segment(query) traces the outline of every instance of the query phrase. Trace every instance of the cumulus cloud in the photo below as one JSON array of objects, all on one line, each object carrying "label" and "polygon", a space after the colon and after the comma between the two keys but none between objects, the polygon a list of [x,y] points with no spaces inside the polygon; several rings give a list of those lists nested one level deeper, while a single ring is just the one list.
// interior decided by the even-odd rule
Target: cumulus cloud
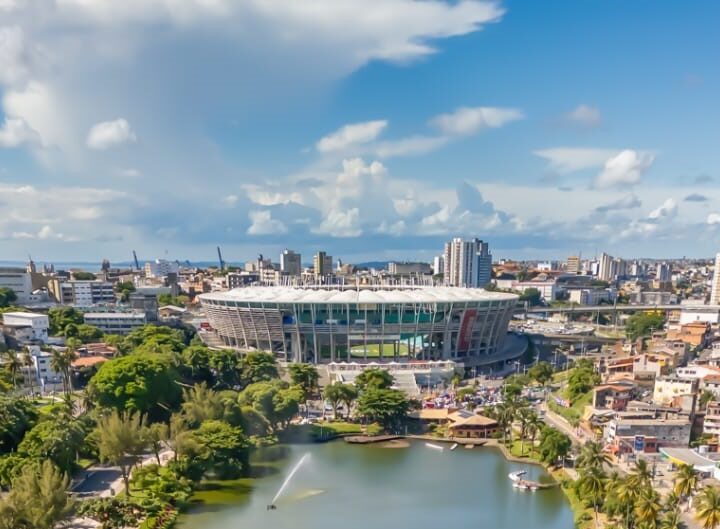
[{"label": "cumulus cloud", "polygon": [[356,237],[362,235],[362,230],[359,224],[360,214],[358,208],[353,208],[343,211],[334,209],[330,211],[318,227],[313,229],[314,233],[326,235],[333,237]]},{"label": "cumulus cloud", "polygon": [[533,151],[534,154],[549,161],[549,168],[553,171],[561,174],[565,174],[583,170],[602,166],[607,161],[618,154],[621,151],[608,149],[565,147],[558,147]]},{"label": "cumulus cloud", "polygon": [[641,200],[634,194],[629,194],[615,201],[596,207],[595,211],[599,213],[603,213],[611,211],[620,210],[632,209],[640,207],[642,204]]},{"label": "cumulus cloud", "polygon": [[707,217],[705,222],[709,225],[719,225],[720,223],[720,213],[710,213]]},{"label": "cumulus cloud", "polygon": [[26,78],[28,74],[26,42],[23,30],[17,26],[11,26],[7,27],[0,27],[0,84],[11,85],[18,83]]},{"label": "cumulus cloud", "polygon": [[231,194],[224,197],[223,197],[222,201],[226,206],[231,207],[235,206],[240,198],[235,194]]},{"label": "cumulus cloud", "polygon": [[4,123],[0,128],[0,148],[12,148],[17,147],[26,143],[32,143],[39,142],[40,138],[36,131],[31,129],[24,120],[16,118],[6,118]]},{"label": "cumulus cloud", "polygon": [[382,142],[377,145],[374,151],[379,157],[384,158],[425,154],[438,149],[447,144],[449,140],[447,137],[417,136],[409,137],[391,141]]},{"label": "cumulus cloud", "polygon": [[387,125],[387,120],[375,120],[361,123],[349,124],[322,138],[317,142],[316,147],[319,152],[329,152],[343,150],[370,142],[376,139]]},{"label": "cumulus cloud", "polygon": [[653,210],[648,214],[648,219],[658,219],[675,216],[678,210],[678,205],[676,200],[671,198],[667,198],[660,206]]},{"label": "cumulus cloud", "polygon": [[251,223],[250,227],[247,230],[247,234],[252,235],[270,235],[287,233],[287,227],[281,221],[272,218],[272,213],[268,210],[257,210],[248,212]]},{"label": "cumulus cloud", "polygon": [[646,170],[650,168],[655,158],[653,154],[649,153],[626,149],[606,161],[603,170],[599,173],[595,179],[595,186],[599,188],[605,188],[619,186],[629,186],[639,183]]},{"label": "cumulus cloud", "polygon": [[438,129],[443,133],[450,136],[462,136],[472,134],[487,128],[499,128],[506,124],[523,118],[524,116],[520,110],[511,108],[487,107],[461,107],[450,113],[438,115],[430,120],[430,124]]},{"label": "cumulus cloud", "polygon": [[707,196],[697,193],[692,193],[688,195],[683,199],[686,202],[706,202],[710,200]]},{"label": "cumulus cloud", "polygon": [[594,106],[584,104],[580,104],[565,116],[566,120],[570,123],[585,127],[591,128],[599,126],[601,124],[602,120],[601,114],[598,108]]},{"label": "cumulus cloud", "polygon": [[87,146],[92,149],[99,150],[104,150],[125,143],[136,141],[136,136],[127,120],[123,118],[119,118],[115,120],[97,123],[89,131],[86,141]]}]

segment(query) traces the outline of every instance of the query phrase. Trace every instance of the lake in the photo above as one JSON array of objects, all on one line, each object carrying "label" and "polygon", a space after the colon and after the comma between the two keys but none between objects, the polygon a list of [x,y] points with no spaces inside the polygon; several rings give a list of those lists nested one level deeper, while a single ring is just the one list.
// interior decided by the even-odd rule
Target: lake
[{"label": "lake", "polygon": [[[182,529],[232,529],[243,528],[304,529],[342,529],[393,528],[436,529],[443,526],[458,529],[572,529],[573,515],[568,503],[559,487],[533,492],[513,489],[507,475],[514,470],[527,469],[529,479],[544,481],[550,479],[541,467],[508,462],[496,448],[481,448],[438,451],[427,447],[423,442],[412,442],[408,448],[386,448],[376,445],[349,445],[341,441],[322,444],[287,446],[285,457],[275,463],[265,477],[235,481],[233,486],[200,493],[209,503],[193,507],[177,526]],[[298,470],[277,502],[277,510],[270,511],[266,509],[291,469],[307,452],[309,456]]]}]

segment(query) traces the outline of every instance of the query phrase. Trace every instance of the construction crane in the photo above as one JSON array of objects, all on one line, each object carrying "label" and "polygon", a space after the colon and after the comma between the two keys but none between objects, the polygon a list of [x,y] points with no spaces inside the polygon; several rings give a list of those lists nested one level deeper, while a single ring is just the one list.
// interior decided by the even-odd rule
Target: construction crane
[{"label": "construction crane", "polygon": [[224,271],[225,269],[225,263],[222,257],[221,250],[219,246],[217,246],[217,250],[220,268],[220,271]]},{"label": "construction crane", "polygon": [[137,251],[133,250],[133,255],[135,267],[136,270],[140,270],[140,268],[136,252]]}]

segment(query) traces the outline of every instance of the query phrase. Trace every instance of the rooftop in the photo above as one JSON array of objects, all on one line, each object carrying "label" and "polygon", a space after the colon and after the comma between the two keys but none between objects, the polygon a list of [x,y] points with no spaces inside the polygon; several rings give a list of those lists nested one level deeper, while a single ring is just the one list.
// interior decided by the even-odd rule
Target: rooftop
[{"label": "rooftop", "polygon": [[283,286],[238,288],[229,291],[203,294],[199,296],[201,300],[206,300],[279,303],[336,303],[340,304],[351,303],[369,304],[378,303],[425,303],[481,301],[510,301],[519,299],[517,295],[500,292],[493,292],[480,289],[453,287],[433,287],[379,286],[346,288],[338,285],[328,287],[281,287]]}]

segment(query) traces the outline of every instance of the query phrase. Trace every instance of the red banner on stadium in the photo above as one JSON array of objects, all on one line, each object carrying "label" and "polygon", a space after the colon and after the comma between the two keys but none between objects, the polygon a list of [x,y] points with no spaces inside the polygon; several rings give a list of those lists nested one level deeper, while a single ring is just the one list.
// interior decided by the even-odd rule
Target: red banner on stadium
[{"label": "red banner on stadium", "polygon": [[458,345],[457,347],[458,351],[466,351],[470,348],[470,343],[475,320],[477,315],[477,309],[466,309],[463,315],[458,336]]}]

